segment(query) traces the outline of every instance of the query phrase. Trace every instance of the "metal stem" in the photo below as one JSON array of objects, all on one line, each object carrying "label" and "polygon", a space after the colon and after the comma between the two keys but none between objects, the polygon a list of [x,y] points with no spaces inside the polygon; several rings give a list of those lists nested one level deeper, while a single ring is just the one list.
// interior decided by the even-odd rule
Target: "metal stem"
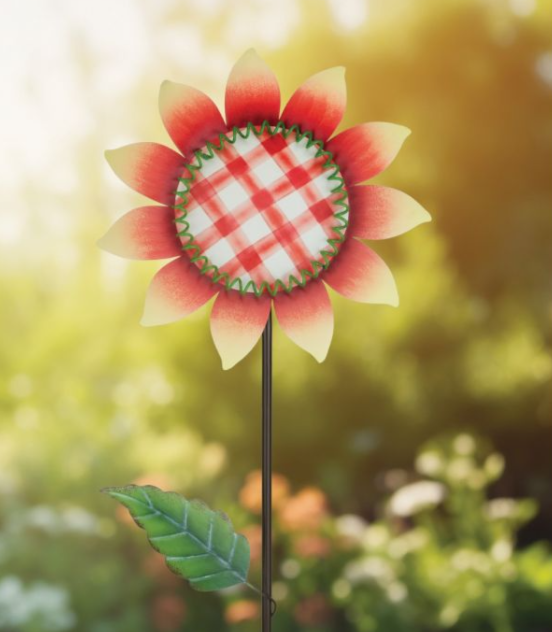
[{"label": "metal stem", "polygon": [[272,626],[271,620],[274,613],[272,594],[272,317],[269,316],[262,338],[262,591],[263,595],[262,606],[262,632],[271,632]]}]

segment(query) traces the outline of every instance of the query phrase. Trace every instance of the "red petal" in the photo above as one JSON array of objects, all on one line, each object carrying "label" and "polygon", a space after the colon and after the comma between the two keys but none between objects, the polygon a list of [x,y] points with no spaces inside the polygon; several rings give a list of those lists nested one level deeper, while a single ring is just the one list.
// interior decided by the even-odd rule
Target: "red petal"
[{"label": "red petal", "polygon": [[393,275],[385,263],[374,251],[355,239],[350,238],[344,242],[339,253],[324,274],[324,280],[335,290],[347,298],[358,302],[387,304],[398,307],[398,295]]},{"label": "red petal", "polygon": [[259,124],[266,120],[273,124],[278,121],[280,109],[280,90],[276,77],[269,67],[257,54],[253,49],[249,49],[238,61],[231,71],[226,88],[225,103],[227,125],[230,128],[234,126],[243,127],[249,122]]},{"label": "red petal", "polygon": [[342,119],[346,105],[346,89],[344,77],[344,68],[337,67],[328,69],[314,75],[298,88],[285,107],[281,117],[287,126],[298,125],[303,132],[312,131],[315,139],[326,140],[334,131]]},{"label": "red petal", "polygon": [[206,94],[190,86],[165,81],[161,86],[159,98],[159,110],[165,126],[174,143],[185,156],[202,147],[208,142],[216,139],[219,134],[227,131],[223,118],[216,105]]},{"label": "red petal", "polygon": [[327,151],[332,152],[334,160],[337,164],[349,185],[362,182],[379,174],[393,161],[410,131],[405,127],[389,123],[365,123],[346,130],[330,140],[326,146]]},{"label": "red petal", "polygon": [[156,259],[171,258],[182,254],[181,242],[178,238],[174,221],[175,217],[173,209],[165,206],[147,206],[134,209],[120,218],[98,242],[99,247],[108,252],[130,259]]},{"label": "red petal", "polygon": [[431,217],[427,211],[410,196],[402,192],[391,188],[380,186],[357,186],[350,186],[348,191],[350,210],[348,232],[349,236],[364,239],[384,239],[396,236],[408,231],[422,223],[431,221]]},{"label": "red petal", "polygon": [[241,294],[235,290],[223,291],[218,295],[211,313],[211,332],[216,347],[222,360],[223,369],[229,369],[245,357],[253,348],[259,339],[267,322],[270,313],[271,303],[270,297],[266,296],[257,297],[252,294]]},{"label": "red petal", "polygon": [[133,189],[154,200],[167,205],[173,205],[178,183],[177,179],[182,174],[185,162],[183,157],[167,147],[156,143],[149,143],[145,142],[128,145],[117,149],[106,152],[106,159],[117,176]]},{"label": "red petal", "polygon": [[181,257],[166,265],[154,276],[147,293],[145,306],[141,324],[145,326],[151,326],[165,324],[184,318],[202,306],[219,291],[219,287],[200,274],[198,269],[191,263],[187,257]]},{"label": "red petal", "polygon": [[326,356],[332,339],[334,322],[332,305],[327,290],[322,282],[315,280],[307,283],[304,288],[295,288],[289,293],[279,293],[274,300],[275,312],[280,326],[292,341],[315,357],[318,362],[322,362]]}]

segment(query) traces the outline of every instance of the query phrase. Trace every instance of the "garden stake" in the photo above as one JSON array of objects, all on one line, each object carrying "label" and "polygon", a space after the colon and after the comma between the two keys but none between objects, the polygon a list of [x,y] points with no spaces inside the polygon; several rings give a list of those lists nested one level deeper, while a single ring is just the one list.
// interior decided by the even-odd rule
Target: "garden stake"
[{"label": "garden stake", "polygon": [[262,606],[262,632],[271,632],[271,621],[274,611],[272,596],[272,318],[270,314],[262,336],[262,591],[263,595]]}]

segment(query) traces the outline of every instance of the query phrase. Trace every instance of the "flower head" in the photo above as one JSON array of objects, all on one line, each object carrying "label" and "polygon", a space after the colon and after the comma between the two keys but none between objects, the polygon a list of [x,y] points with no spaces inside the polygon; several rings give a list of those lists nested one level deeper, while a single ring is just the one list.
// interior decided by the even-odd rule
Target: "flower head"
[{"label": "flower head", "polygon": [[293,545],[294,552],[301,558],[313,558],[322,559],[327,557],[331,552],[331,541],[327,538],[314,534],[303,534],[297,538]]},{"label": "flower head", "polygon": [[320,489],[313,487],[309,487],[301,490],[295,495],[288,499],[280,509],[279,514],[280,524],[283,530],[288,531],[310,531],[319,529],[329,514],[326,497]]},{"label": "flower head", "polygon": [[173,259],[156,274],[148,291],[142,323],[156,326],[182,319],[215,297],[211,318],[211,332],[225,368],[230,368],[247,355],[259,339],[273,307],[280,326],[293,341],[320,361],[326,357],[333,333],[333,313],[326,284],[350,300],[398,305],[398,296],[392,274],[380,257],[359,240],[391,238],[429,220],[427,212],[408,195],[386,187],[360,185],[384,170],[393,161],[409,131],[404,127],[388,123],[364,123],[331,137],[344,115],[346,100],[344,68],[333,68],[317,73],[299,87],[281,111],[279,85],[273,73],[252,49],[243,54],[230,73],[225,94],[225,120],[212,99],[193,87],[167,82],[162,83],[159,103],[162,120],[179,152],[155,143],[137,143],[107,153],[107,159],[118,176],[130,186],[159,204],[136,208],[119,219],[99,243],[103,249],[131,259]]},{"label": "flower head", "polygon": [[[241,505],[245,508],[254,513],[261,514],[262,508],[262,474],[260,470],[254,470],[247,475],[246,481],[240,492],[239,496]],[[290,489],[289,481],[282,475],[277,473],[272,473],[272,506],[277,510],[282,506],[289,497]]]},{"label": "flower head", "polygon": [[413,515],[423,510],[434,507],[439,504],[444,500],[446,493],[445,487],[440,483],[432,481],[420,481],[406,485],[395,492],[392,496],[389,502],[389,506],[392,513],[397,516],[406,517]]},{"label": "flower head", "polygon": [[225,621],[231,625],[235,625],[256,619],[260,615],[258,605],[255,601],[247,600],[237,600],[228,605],[225,614]]}]

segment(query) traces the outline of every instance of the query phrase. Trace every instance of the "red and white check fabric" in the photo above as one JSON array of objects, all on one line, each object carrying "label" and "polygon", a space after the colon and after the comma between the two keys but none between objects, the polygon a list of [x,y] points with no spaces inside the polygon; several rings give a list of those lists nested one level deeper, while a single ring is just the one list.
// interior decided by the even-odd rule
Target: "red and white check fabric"
[{"label": "red and white check fabric", "polygon": [[[308,141],[306,137],[299,141],[294,133],[285,138],[280,132],[273,135],[265,131],[259,136],[251,132],[246,139],[238,136],[234,142],[225,142],[221,150],[216,152],[212,158],[203,160],[189,191],[186,209],[186,220],[189,224],[189,232],[205,257],[222,272],[227,272],[231,280],[240,278],[244,288],[250,280],[258,287],[265,281],[272,287],[277,279],[287,284],[291,274],[299,279],[303,270],[313,271],[313,261],[322,261],[321,251],[330,249],[327,240],[338,237],[333,229],[341,223],[333,216],[339,209],[334,202],[342,196],[331,191],[339,184],[328,178],[336,169],[322,168],[326,159],[322,156],[316,158],[317,146],[307,147]],[[186,187],[180,184],[179,191]]]}]

